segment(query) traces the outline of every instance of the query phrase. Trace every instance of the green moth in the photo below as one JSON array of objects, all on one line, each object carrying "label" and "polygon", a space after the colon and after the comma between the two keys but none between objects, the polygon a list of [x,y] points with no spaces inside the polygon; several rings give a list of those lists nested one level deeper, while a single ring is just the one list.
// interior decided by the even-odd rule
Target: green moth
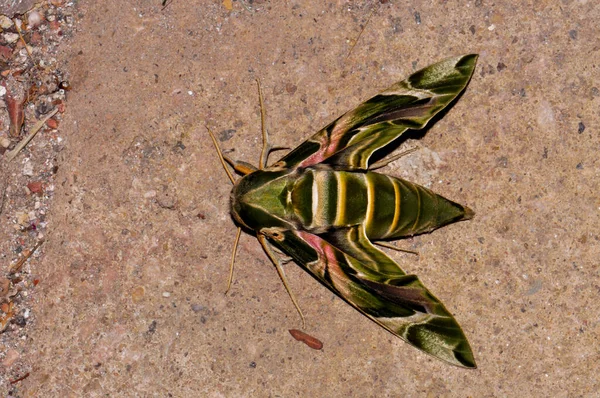
[{"label": "green moth", "polygon": [[472,210],[439,195],[426,188],[399,178],[373,172],[398,156],[373,162],[373,155],[391,145],[406,131],[424,128],[429,121],[456,98],[469,83],[478,55],[470,54],[445,60],[418,71],[338,118],[270,166],[265,164],[270,150],[264,129],[264,110],[262,114],[264,146],[258,167],[224,158],[211,134],[220,157],[230,163],[243,177],[235,181],[226,168],[234,185],[231,195],[231,213],[239,227],[236,244],[242,228],[256,235],[285,282],[281,262],[272,250],[273,246],[288,256],[346,302],[390,332],[429,354],[455,365],[468,368],[476,367],[472,351],[463,332],[455,319],[439,300],[421,282],[417,276],[405,273],[396,262],[373,244],[429,232],[452,222],[473,218]]}]

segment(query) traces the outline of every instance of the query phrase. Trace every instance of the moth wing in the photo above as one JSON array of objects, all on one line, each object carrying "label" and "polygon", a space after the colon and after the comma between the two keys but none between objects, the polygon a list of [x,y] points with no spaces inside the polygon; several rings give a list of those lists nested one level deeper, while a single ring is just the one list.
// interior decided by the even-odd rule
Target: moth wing
[{"label": "moth wing", "polygon": [[406,275],[396,263],[384,253],[372,245],[366,236],[362,226],[352,226],[321,235],[317,235],[301,230],[286,230],[280,240],[270,240],[306,269],[318,280],[343,299],[362,313],[389,331],[414,346],[440,359],[457,366],[472,368],[476,367],[472,351],[464,334],[457,322],[440,301],[427,289],[415,275]]},{"label": "moth wing", "polygon": [[477,58],[476,53],[447,59],[416,72],[404,80],[397,83],[343,115],[334,121],[297,147],[280,160],[286,168],[307,167],[323,162],[345,170],[368,170],[370,156],[377,150],[384,147],[410,129],[422,129],[432,117],[454,100],[467,85],[473,72]]}]

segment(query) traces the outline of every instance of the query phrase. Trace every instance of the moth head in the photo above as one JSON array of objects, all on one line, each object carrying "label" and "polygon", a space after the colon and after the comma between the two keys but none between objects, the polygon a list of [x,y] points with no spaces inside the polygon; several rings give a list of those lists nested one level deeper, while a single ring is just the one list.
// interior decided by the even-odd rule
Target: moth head
[{"label": "moth head", "polygon": [[247,175],[236,181],[231,193],[231,213],[236,222],[249,229],[259,231],[264,228],[276,227],[289,228],[289,223],[286,219],[287,210],[286,210],[289,185],[288,178],[289,171],[268,170],[258,170]]},{"label": "moth head", "polygon": [[283,241],[285,237],[285,234],[284,229],[277,227],[272,227],[268,228],[261,228],[260,233],[273,240],[278,241]]}]

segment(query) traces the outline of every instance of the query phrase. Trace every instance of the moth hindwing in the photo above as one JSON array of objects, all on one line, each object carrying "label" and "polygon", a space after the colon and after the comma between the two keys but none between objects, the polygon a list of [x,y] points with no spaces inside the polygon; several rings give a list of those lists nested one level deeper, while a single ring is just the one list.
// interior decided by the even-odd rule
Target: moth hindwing
[{"label": "moth hindwing", "polygon": [[463,332],[455,319],[444,306],[421,282],[417,276],[405,273],[394,260],[373,245],[374,241],[392,240],[428,232],[450,223],[471,218],[474,214],[470,209],[447,199],[422,186],[370,170],[373,153],[384,149],[408,130],[421,129],[460,94],[469,82],[478,56],[473,54],[447,59],[418,71],[338,118],[270,166],[255,168],[246,164],[230,161],[243,176],[235,182],[231,196],[231,209],[233,217],[240,226],[255,233],[273,261],[277,262],[265,241],[278,248],[349,304],[390,332],[429,354],[455,365],[470,368],[475,368],[473,353]]}]

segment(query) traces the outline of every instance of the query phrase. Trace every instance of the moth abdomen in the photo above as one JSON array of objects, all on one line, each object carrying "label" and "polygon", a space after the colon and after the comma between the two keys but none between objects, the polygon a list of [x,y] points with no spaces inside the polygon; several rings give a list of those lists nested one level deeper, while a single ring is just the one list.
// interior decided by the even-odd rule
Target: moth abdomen
[{"label": "moth abdomen", "polygon": [[[372,189],[375,193],[372,207],[375,216],[367,220],[365,225],[367,236],[371,239],[395,239],[428,232],[455,221],[471,218],[473,213],[470,209],[448,199],[420,185],[401,179],[370,172],[378,177],[374,181],[376,186]],[[393,199],[389,189],[380,189],[384,186],[389,184],[393,186]],[[392,208],[393,216],[389,217],[390,209],[382,210],[383,206]],[[382,213],[388,218],[381,217]]]},{"label": "moth abdomen", "polygon": [[343,227],[364,224],[367,236],[371,239],[390,239],[409,236],[427,232],[457,220],[469,218],[472,213],[469,209],[443,197],[422,186],[397,178],[373,172],[355,172],[309,169],[304,170],[291,189],[290,202],[290,210],[307,230],[323,230],[333,227]]}]

